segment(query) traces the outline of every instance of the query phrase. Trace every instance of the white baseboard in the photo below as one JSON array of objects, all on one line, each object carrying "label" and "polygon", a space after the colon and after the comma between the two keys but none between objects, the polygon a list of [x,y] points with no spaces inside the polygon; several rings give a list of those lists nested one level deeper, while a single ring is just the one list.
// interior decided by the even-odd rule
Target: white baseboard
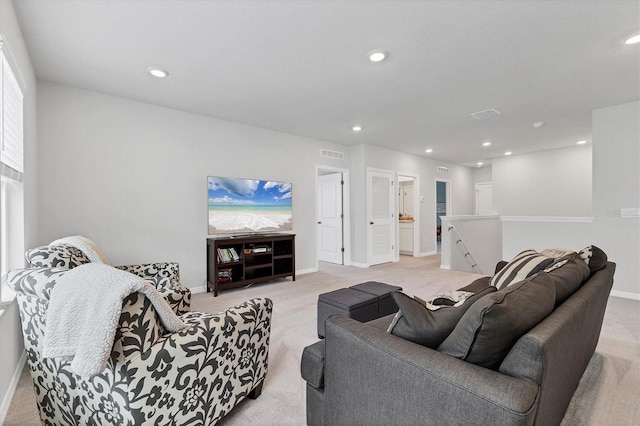
[{"label": "white baseboard", "polygon": [[447,270],[451,270],[451,265],[441,265],[440,268],[443,269]]},{"label": "white baseboard", "polygon": [[307,269],[296,270],[296,275],[301,275],[318,272],[318,268],[305,268]]},{"label": "white baseboard", "polygon": [[612,290],[610,295],[614,297],[616,297],[634,300],[639,300],[640,302],[640,294],[636,293],[627,292],[615,290]]},{"label": "white baseboard", "polygon": [[195,294],[203,293],[207,292],[207,291],[206,287],[202,286],[200,287],[193,288],[189,288],[191,291],[192,295]]},{"label": "white baseboard", "polygon": [[361,268],[368,268],[369,266],[368,264],[364,263],[355,262],[351,262],[351,266],[353,266]]},{"label": "white baseboard", "polygon": [[16,389],[27,358],[26,359],[27,354],[24,350],[18,362],[18,363],[6,392],[5,396],[0,407],[0,424],[4,424],[4,421]]},{"label": "white baseboard", "polygon": [[431,251],[429,252],[422,252],[416,257],[425,257],[435,255],[439,253],[436,251]]}]

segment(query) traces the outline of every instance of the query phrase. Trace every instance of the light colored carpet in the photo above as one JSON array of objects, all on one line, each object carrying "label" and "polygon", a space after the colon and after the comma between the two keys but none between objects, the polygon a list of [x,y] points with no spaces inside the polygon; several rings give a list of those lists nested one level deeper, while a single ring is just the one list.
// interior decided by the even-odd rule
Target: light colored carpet
[{"label": "light colored carpet", "polygon": [[[297,281],[285,280],[222,292],[215,299],[211,293],[194,295],[192,309],[197,311],[218,312],[254,297],[270,297],[274,303],[268,373],[261,396],[257,399],[242,401],[220,424],[225,426],[242,425],[305,425],[305,384],[299,372],[301,354],[304,347],[317,341],[316,330],[316,303],[319,294],[358,283],[373,280],[402,286],[406,294],[427,297],[440,291],[455,289],[471,282],[478,275],[462,272],[440,270],[440,256],[417,258],[402,256],[400,263],[386,264],[364,269],[320,263],[320,272],[298,276]],[[609,301],[599,345],[572,400],[562,426],[640,425],[640,306],[640,302],[611,297]],[[5,425],[37,425],[39,420],[28,372],[26,367],[5,420]]]}]

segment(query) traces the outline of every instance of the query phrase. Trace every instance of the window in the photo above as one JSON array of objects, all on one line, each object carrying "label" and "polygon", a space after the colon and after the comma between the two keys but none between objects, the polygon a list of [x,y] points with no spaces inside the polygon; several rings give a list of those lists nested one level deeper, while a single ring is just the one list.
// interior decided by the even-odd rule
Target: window
[{"label": "window", "polygon": [[10,66],[14,63],[4,37],[0,34],[0,277],[2,281],[0,287],[0,305],[12,302],[14,295],[6,285],[6,275],[9,270],[23,266],[22,255],[24,248],[24,203],[22,179],[24,170],[23,165],[23,91],[17,79],[17,68]]}]

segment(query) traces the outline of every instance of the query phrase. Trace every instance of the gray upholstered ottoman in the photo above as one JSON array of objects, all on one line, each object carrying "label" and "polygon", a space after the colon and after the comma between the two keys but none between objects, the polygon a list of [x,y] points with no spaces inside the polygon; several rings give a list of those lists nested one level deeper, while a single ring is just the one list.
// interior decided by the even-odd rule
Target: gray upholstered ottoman
[{"label": "gray upholstered ottoman", "polygon": [[398,307],[392,297],[392,292],[401,291],[402,287],[387,284],[379,282],[371,281],[359,284],[349,287],[353,289],[374,295],[378,298],[378,313],[377,318],[389,315],[394,314],[398,311]]},{"label": "gray upholstered ottoman", "polygon": [[376,295],[349,288],[344,288],[319,295],[317,306],[317,333],[320,338],[324,338],[325,334],[325,321],[330,315],[337,314],[352,318],[361,322],[369,321],[378,317],[378,296]]}]

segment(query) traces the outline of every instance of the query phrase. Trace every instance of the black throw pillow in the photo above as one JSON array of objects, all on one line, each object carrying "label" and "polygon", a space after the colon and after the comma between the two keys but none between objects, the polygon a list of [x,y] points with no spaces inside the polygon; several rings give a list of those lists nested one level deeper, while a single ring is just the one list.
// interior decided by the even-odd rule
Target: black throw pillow
[{"label": "black throw pillow", "polygon": [[471,296],[461,305],[456,307],[446,306],[434,311],[429,310],[420,302],[401,292],[395,292],[391,295],[400,309],[394,318],[387,331],[392,334],[405,339],[433,349],[437,348],[451,332],[455,327],[457,323],[473,303],[485,295],[496,291],[494,287],[487,286],[484,290]]},{"label": "black throw pillow", "polygon": [[591,245],[586,247],[579,252],[580,257],[586,262],[589,267],[591,274],[605,267],[607,263],[607,256],[605,252],[599,248],[593,245]]}]

